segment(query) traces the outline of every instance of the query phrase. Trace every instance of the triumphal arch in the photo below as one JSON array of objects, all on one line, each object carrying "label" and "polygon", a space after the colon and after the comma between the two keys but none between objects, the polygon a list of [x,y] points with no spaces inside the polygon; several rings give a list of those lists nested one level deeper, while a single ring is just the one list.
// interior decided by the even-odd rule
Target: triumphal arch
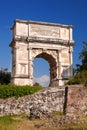
[{"label": "triumphal arch", "polygon": [[64,84],[68,79],[70,77],[72,77],[72,54],[74,42],[72,35],[72,31],[73,27],[72,25],[67,25],[52,23],[43,22],[29,21],[19,20],[15,20],[12,29],[12,42],[10,43],[10,47],[12,47],[12,69],[11,82],[12,84],[21,85],[33,85],[33,60],[36,58],[43,58],[48,61],[48,62],[50,66],[50,86],[60,86]]}]

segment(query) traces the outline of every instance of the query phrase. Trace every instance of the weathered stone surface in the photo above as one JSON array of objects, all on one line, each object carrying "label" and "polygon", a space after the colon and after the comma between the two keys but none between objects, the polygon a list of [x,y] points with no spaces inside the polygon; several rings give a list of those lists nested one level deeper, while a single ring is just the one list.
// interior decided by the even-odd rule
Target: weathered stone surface
[{"label": "weathered stone surface", "polygon": [[60,86],[64,85],[65,80],[72,76],[72,55],[73,47],[74,43],[72,35],[72,31],[73,27],[70,25],[66,25],[51,23],[39,22],[31,21],[15,20],[14,25],[12,28],[12,32],[13,36],[12,37],[12,41],[10,45],[12,48],[12,77],[11,82],[12,84],[21,85],[33,85],[33,60],[36,58],[43,58],[48,61],[50,68],[50,86],[54,87],[55,86]]},{"label": "weathered stone surface", "polygon": [[56,111],[65,112],[66,116],[72,117],[74,116],[78,116],[82,115],[87,116],[87,86],[79,85],[72,86],[72,85],[68,87],[67,87],[67,93],[65,93],[66,91],[65,91],[66,89],[60,89],[56,87],[50,88],[52,87],[42,89],[41,91],[35,94],[22,97],[21,97],[17,99],[13,98],[9,98],[5,100],[4,99],[0,99],[0,116],[6,115],[19,114],[25,113],[26,114],[30,114],[30,118],[40,118],[40,119],[49,117],[51,116],[53,111]]},{"label": "weathered stone surface", "polygon": [[82,85],[79,85],[75,86],[77,85],[73,86],[72,85],[69,87],[68,88],[67,103],[67,107],[66,111],[67,115],[87,115],[87,87]]},{"label": "weathered stone surface", "polygon": [[42,117],[46,117],[47,115],[46,115],[48,112],[48,115],[53,111],[63,111],[64,93],[65,95],[64,90],[65,89],[61,90],[63,89],[53,88],[44,88],[43,90],[33,95],[30,95],[18,98],[19,99],[11,98],[4,100],[5,99],[0,99],[0,116],[12,114],[23,114],[21,113],[30,114],[32,119],[32,116],[34,119],[34,117],[36,118],[37,117],[41,119]]}]

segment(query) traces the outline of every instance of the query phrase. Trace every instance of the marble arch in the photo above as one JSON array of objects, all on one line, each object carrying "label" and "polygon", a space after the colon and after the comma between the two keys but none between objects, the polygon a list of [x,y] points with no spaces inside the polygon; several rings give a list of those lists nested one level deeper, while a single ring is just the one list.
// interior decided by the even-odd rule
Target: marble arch
[{"label": "marble arch", "polygon": [[45,59],[49,62],[50,68],[50,86],[60,86],[64,84],[68,79],[68,78],[72,77],[72,56],[74,41],[72,36],[72,32],[73,26],[71,25],[65,25],[53,23],[39,22],[33,21],[15,20],[12,29],[12,43],[11,41],[10,46],[12,49],[12,69],[11,82],[12,84],[21,85],[33,85],[33,62],[34,58],[38,58],[40,57]]},{"label": "marble arch", "polygon": [[49,51],[46,52],[42,51],[43,52],[35,56],[37,57],[34,58],[42,58],[46,60],[47,61],[48,61],[50,68],[50,82],[49,86],[53,86],[53,81],[57,80],[56,79],[57,71],[57,66],[56,68],[57,65],[56,58],[51,55],[53,54],[49,54]]}]

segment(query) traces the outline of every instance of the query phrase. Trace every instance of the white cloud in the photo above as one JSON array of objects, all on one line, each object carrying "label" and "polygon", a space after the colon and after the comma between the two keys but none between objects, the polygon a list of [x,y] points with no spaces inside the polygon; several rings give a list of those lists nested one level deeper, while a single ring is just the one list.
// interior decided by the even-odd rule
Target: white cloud
[{"label": "white cloud", "polygon": [[48,75],[43,75],[40,77],[34,77],[34,84],[36,82],[43,86],[44,87],[49,86],[50,79]]}]

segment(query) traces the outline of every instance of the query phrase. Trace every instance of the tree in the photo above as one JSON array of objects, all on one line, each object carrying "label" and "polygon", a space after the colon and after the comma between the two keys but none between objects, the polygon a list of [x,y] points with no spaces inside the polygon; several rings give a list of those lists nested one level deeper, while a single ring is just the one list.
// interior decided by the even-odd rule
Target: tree
[{"label": "tree", "polygon": [[70,84],[68,85],[73,84],[87,84],[87,42],[82,42],[84,43],[83,48],[79,55],[79,59],[81,59],[82,64],[81,65],[79,64],[76,65],[77,68],[74,70],[74,77],[69,79],[69,81],[65,84]]},{"label": "tree", "polygon": [[83,42],[84,45],[79,57],[81,60],[82,64],[80,66],[80,71],[87,70],[87,42]]},{"label": "tree", "polygon": [[11,75],[11,74],[6,67],[4,70],[2,67],[0,70],[0,84],[9,84],[10,83]]}]

